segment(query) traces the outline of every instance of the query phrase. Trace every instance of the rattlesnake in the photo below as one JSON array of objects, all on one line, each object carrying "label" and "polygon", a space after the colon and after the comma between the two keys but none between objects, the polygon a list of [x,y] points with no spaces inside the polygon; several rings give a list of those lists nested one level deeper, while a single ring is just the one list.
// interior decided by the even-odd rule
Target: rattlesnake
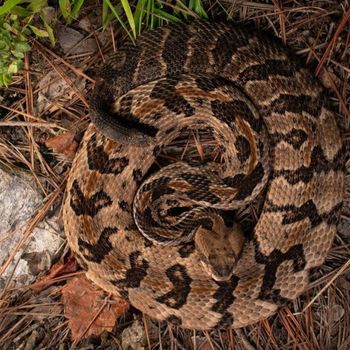
[{"label": "rattlesnake", "polygon": [[[121,47],[102,70],[91,101],[92,124],[88,127],[70,172],[64,208],[64,223],[68,242],[90,279],[107,291],[129,299],[132,305],[152,317],[188,328],[203,330],[223,326],[242,327],[270,316],[282,305],[300,295],[308,287],[310,270],[322,264],[334,238],[344,193],[344,147],[334,114],[330,109],[323,89],[309,71],[275,38],[228,23],[210,23],[195,21],[191,24],[173,24],[144,33],[134,44],[128,43]],[[185,131],[206,129],[220,146],[223,162],[210,161],[206,164],[189,164],[179,161],[152,172],[152,165],[164,147]],[[265,199],[259,218],[251,234],[245,235],[235,221],[234,210],[245,205],[265,191]]]}]

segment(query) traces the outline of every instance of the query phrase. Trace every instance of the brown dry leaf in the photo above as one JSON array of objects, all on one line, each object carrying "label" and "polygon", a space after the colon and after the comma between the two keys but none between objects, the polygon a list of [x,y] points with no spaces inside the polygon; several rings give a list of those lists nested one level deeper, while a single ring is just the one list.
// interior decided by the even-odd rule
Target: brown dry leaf
[{"label": "brown dry leaf", "polygon": [[79,266],[76,260],[73,256],[70,256],[65,263],[61,262],[59,262],[55,264],[51,267],[50,272],[46,275],[39,281],[31,285],[30,288],[35,291],[38,292],[42,291],[52,283],[54,278],[61,276],[78,271]]},{"label": "brown dry leaf", "polygon": [[45,141],[45,145],[53,150],[53,152],[58,153],[62,153],[72,158],[73,158],[78,147],[78,144],[74,139],[75,134],[72,132],[67,132],[62,134],[52,137]]},{"label": "brown dry leaf", "polygon": [[113,298],[113,304],[104,304],[105,292],[93,284],[83,275],[72,278],[73,279],[69,280],[62,290],[62,299],[64,306],[64,312],[69,322],[69,326],[71,330],[73,340],[79,340],[83,337],[87,337],[91,335],[98,335],[105,331],[112,331],[117,319],[129,308],[129,303],[121,299]]}]

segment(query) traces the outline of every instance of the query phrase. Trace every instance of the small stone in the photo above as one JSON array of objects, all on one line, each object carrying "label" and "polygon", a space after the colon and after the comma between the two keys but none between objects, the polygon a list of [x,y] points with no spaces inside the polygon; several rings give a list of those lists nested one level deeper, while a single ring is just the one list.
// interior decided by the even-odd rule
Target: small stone
[{"label": "small stone", "polygon": [[330,312],[330,318],[331,322],[329,323],[335,323],[339,321],[344,315],[344,309],[341,305],[337,304],[333,304],[335,305],[332,305],[329,312]]},{"label": "small stone", "polygon": [[89,38],[85,39],[85,36],[78,31],[72,28],[61,25],[58,25],[56,29],[57,40],[65,54],[80,54],[97,51],[97,46],[96,42],[94,38]]},{"label": "small stone", "polygon": [[135,321],[132,325],[124,330],[122,334],[122,346],[124,350],[143,350],[146,344],[146,337],[144,328],[143,324],[139,321]]}]

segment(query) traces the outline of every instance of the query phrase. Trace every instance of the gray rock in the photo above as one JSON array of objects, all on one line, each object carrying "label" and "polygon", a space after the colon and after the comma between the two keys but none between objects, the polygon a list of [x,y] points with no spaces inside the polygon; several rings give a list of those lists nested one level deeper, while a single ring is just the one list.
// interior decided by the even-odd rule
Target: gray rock
[{"label": "gray rock", "polygon": [[145,348],[146,343],[146,339],[145,330],[143,325],[140,321],[136,320],[138,321],[133,322],[131,326],[125,329],[122,333],[122,348],[125,350],[140,350]]},{"label": "gray rock", "polygon": [[[4,266],[22,238],[27,226],[28,222],[42,204],[43,198],[32,177],[26,174],[11,174],[6,172],[0,168],[0,266]],[[32,282],[38,274],[43,272],[49,269],[52,263],[52,259],[64,242],[63,235],[55,218],[44,220],[37,225],[26,242],[20,246],[10,263],[5,269],[0,276],[0,288],[2,288],[11,280],[11,286],[21,286]]]},{"label": "gray rock", "polygon": [[65,54],[82,54],[90,52],[97,52],[97,46],[96,42],[94,38],[85,38],[85,36],[78,31],[72,28],[61,25],[56,25],[56,32],[57,40],[63,50]]}]

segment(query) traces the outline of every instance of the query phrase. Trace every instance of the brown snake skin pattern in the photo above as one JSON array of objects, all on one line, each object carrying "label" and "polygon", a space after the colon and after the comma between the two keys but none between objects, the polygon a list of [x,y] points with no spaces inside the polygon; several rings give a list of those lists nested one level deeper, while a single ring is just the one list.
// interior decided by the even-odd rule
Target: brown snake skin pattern
[{"label": "brown snake skin pattern", "polygon": [[[275,313],[278,308],[300,295],[308,287],[310,270],[323,263],[335,235],[344,193],[344,145],[333,113],[327,106],[327,99],[319,82],[278,40],[229,23],[208,23],[196,21],[189,25],[175,24],[144,33],[135,44],[126,43],[102,70],[91,103],[92,124],[87,129],[69,176],[63,215],[68,242],[90,279],[107,291],[128,299],[133,306],[154,318],[167,321],[185,328],[204,330],[222,326],[241,327],[257,322]],[[204,230],[231,230],[219,211],[245,206],[263,190],[267,192],[257,223],[250,237],[246,237],[242,252],[232,271],[221,280],[212,278],[208,273],[194,237],[195,228],[188,218],[192,218]],[[207,129],[221,146],[224,162],[200,167],[178,163],[149,176],[149,170],[162,149],[186,129]],[[175,234],[159,227],[162,220],[173,226]],[[214,208],[206,214],[198,214],[198,208]],[[144,225],[145,236],[138,231]],[[176,244],[169,243],[174,234]]]}]

